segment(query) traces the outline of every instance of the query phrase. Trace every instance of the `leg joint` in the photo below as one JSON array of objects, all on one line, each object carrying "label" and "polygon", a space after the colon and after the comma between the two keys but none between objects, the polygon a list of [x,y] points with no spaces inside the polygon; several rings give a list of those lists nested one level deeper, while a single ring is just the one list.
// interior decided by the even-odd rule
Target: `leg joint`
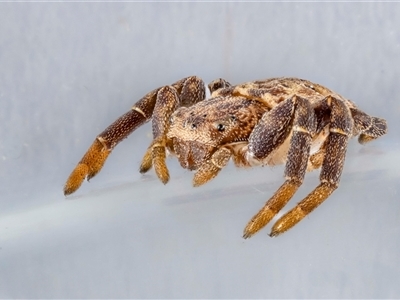
[{"label": "leg joint", "polygon": [[135,106],[134,106],[130,109],[136,111],[142,115],[146,120],[147,118],[147,117],[145,113],[139,108]]}]

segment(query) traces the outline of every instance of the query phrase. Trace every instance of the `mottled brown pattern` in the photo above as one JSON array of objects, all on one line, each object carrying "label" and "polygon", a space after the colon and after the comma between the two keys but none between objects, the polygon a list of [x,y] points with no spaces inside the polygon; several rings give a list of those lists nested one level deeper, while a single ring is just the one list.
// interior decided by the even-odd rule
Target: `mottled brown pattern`
[{"label": "mottled brown pattern", "polygon": [[[208,87],[213,97],[224,94],[223,93],[223,91],[228,91],[231,86],[231,84],[225,80],[221,78],[214,80],[210,83],[209,83]],[[217,94],[213,94],[213,93],[218,90],[219,93]]]},{"label": "mottled brown pattern", "polygon": [[320,184],[291,210],[279,219],[272,228],[270,236],[276,236],[290,229],[324,201],[338,186],[344,163],[348,141],[352,136],[359,136],[359,143],[366,143],[387,133],[387,125],[384,119],[370,116],[360,110],[349,100],[323,86],[299,78],[274,78],[233,85],[223,79],[216,79],[208,85],[212,98],[205,100],[205,85],[199,77],[191,76],[152,91],[135,103],[130,111],[120,117],[99,135],[68,178],[64,188],[65,195],[75,192],[85,178],[90,179],[99,172],[112,149],[139,126],[152,119],[153,140],[143,158],[140,169],[143,173],[154,167],[157,177],[165,184],[169,179],[169,172],[165,160],[168,152],[176,156],[183,168],[195,171],[193,182],[194,186],[202,185],[218,175],[219,171],[232,159],[237,167],[248,167],[259,165],[272,165],[285,163],[285,181],[247,225],[244,231],[244,237],[248,238],[264,227],[289,201],[303,182],[306,170],[313,170],[321,167]]},{"label": "mottled brown pattern", "polygon": [[109,150],[111,150],[121,141],[125,138],[138,127],[147,121],[143,114],[133,109],[123,115],[110,125],[106,130],[101,133],[98,137],[102,139]]},{"label": "mottled brown pattern", "polygon": [[193,186],[199,186],[207,182],[216,176],[223,167],[225,167],[231,157],[232,153],[228,148],[223,147],[214,152],[213,154],[210,159],[209,159],[199,167],[193,179]]},{"label": "mottled brown pattern", "polygon": [[[287,160],[285,168],[285,176],[286,180],[274,195],[269,199],[265,205],[250,221],[244,229],[243,237],[248,238],[265,226],[287,203],[292,197],[302,183],[306,172],[308,160],[310,155],[311,138],[315,131],[316,123],[313,110],[310,103],[305,99],[295,96],[283,102],[270,112],[268,116],[282,108],[281,119],[285,118],[293,121],[292,126],[287,126],[292,128],[292,134],[290,140],[290,144],[287,155]],[[268,156],[273,149],[277,148],[278,144],[270,144],[269,145],[270,149],[266,155]],[[260,123],[257,127],[264,127],[269,128],[273,126],[268,123]],[[273,119],[280,114],[275,114]],[[294,119],[292,116],[294,112]]]},{"label": "mottled brown pattern", "polygon": [[[292,117],[295,109],[295,99],[291,97],[275,107],[268,113],[264,115],[249,137],[249,153],[256,159],[260,160],[269,156],[272,151],[277,150],[280,145],[286,140],[291,130]],[[261,143],[257,142],[259,141],[264,141]]]}]

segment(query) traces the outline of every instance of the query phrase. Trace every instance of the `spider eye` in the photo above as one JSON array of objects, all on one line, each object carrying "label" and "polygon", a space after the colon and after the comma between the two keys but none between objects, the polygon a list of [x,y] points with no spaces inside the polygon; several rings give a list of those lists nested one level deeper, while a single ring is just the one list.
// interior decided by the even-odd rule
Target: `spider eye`
[{"label": "spider eye", "polygon": [[216,128],[217,128],[217,130],[221,132],[225,130],[225,126],[222,124],[218,124]]},{"label": "spider eye", "polygon": [[195,129],[197,127],[196,124],[192,123],[191,126],[192,129]]}]

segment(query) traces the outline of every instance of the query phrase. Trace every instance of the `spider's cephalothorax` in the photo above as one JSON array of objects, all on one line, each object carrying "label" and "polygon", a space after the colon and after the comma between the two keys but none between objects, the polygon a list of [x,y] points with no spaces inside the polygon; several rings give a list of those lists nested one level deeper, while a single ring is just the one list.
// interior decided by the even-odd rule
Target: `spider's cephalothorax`
[{"label": "spider's cephalothorax", "polygon": [[272,228],[270,236],[275,236],[290,229],[326,199],[338,186],[344,162],[348,140],[352,137],[359,136],[359,143],[365,143],[386,133],[387,129],[386,120],[370,116],[360,110],[350,101],[322,86],[305,80],[294,78],[276,78],[251,82],[233,86],[223,79],[218,79],[210,83],[211,98],[205,100],[205,84],[197,77],[193,76],[181,80],[171,85],[156,89],[146,95],[133,106],[130,111],[124,114],[99,135],[68,178],[64,188],[64,195],[71,194],[78,189],[85,178],[90,179],[99,172],[112,149],[139,126],[152,119],[153,141],[144,155],[139,171],[143,173],[154,167],[156,174],[165,185],[169,179],[169,173],[165,161],[167,152],[175,155],[183,168],[195,170],[193,182],[194,186],[199,186],[214,178],[232,157],[236,166],[272,165],[285,163],[285,181],[265,205],[250,221],[244,231],[244,237],[248,238],[265,226],[289,201],[302,183],[306,172],[321,168],[320,183],[311,193],[277,221]]}]

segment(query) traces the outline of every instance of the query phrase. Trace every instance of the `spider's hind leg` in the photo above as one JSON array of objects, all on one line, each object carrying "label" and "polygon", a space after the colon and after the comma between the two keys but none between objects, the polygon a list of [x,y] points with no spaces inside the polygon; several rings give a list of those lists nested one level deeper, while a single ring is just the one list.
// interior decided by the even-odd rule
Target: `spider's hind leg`
[{"label": "spider's hind leg", "polygon": [[[290,132],[292,132],[285,170],[285,181],[282,185],[268,201],[265,205],[250,221],[245,228],[243,237],[248,238],[264,227],[287,203],[292,197],[302,183],[304,178],[310,153],[311,137],[316,128],[314,112],[308,100],[295,96],[283,102],[264,116],[255,130],[255,136],[259,135],[258,131],[265,133],[258,138],[251,137],[249,147],[255,148],[252,143],[259,145],[260,149],[268,150],[263,153],[263,157],[266,157],[274,150],[286,139]],[[265,136],[266,133],[270,134],[272,141]],[[281,143],[277,143],[280,139]]]},{"label": "spider's hind leg", "polygon": [[370,116],[358,109],[350,108],[351,112],[354,122],[354,131],[353,135],[357,135],[360,134],[358,140],[360,144],[364,144],[377,138],[387,133],[387,125],[386,120],[379,118]]},{"label": "spider's hind leg", "polygon": [[327,100],[331,107],[330,124],[330,131],[327,142],[325,155],[323,160],[320,178],[320,185],[314,189],[311,193],[277,221],[272,228],[270,236],[276,236],[288,230],[294,226],[330,196],[338,186],[345,159],[346,150],[348,141],[352,135],[354,129],[353,120],[349,108],[342,101],[328,95]]}]

